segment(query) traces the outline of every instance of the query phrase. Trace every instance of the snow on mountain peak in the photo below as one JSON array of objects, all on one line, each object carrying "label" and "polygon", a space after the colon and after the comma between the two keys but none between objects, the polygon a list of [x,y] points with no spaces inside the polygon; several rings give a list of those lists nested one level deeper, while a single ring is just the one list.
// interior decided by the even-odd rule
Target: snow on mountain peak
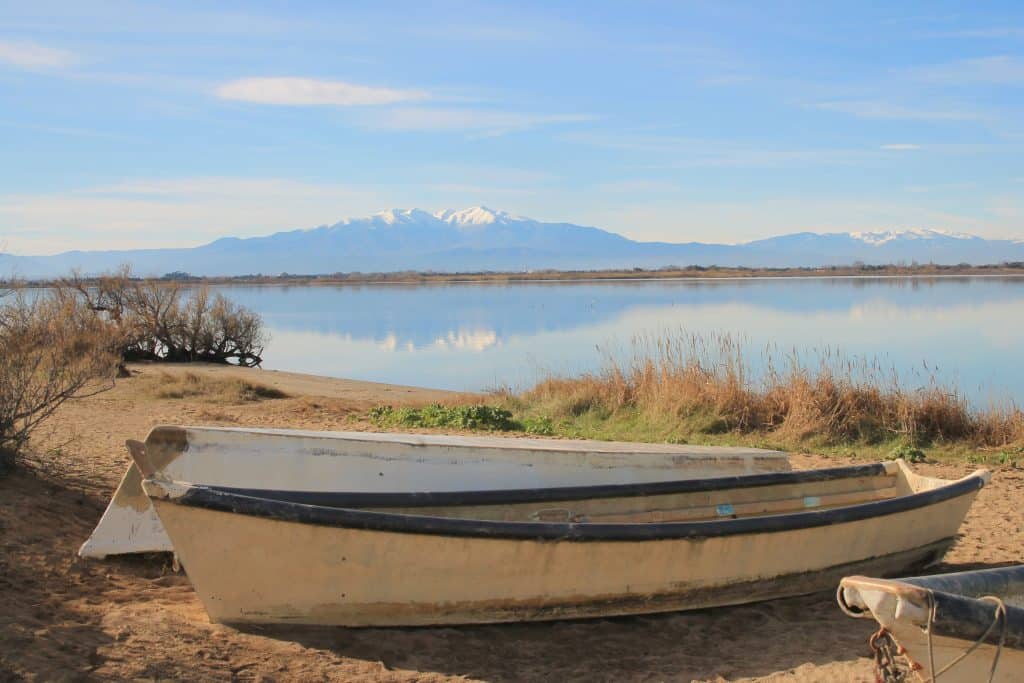
[{"label": "snow on mountain peak", "polygon": [[970,240],[974,237],[970,235],[938,229],[912,228],[911,229],[870,232],[854,232],[848,233],[851,237],[873,246],[879,246],[895,240],[927,240],[940,238]]},{"label": "snow on mountain peak", "polygon": [[391,225],[416,222],[432,216],[429,213],[420,209],[412,208],[414,209],[389,209],[378,212],[371,217],[373,221]]},{"label": "snow on mountain peak", "polygon": [[346,218],[337,225],[342,226],[364,223],[379,226],[387,226],[417,224],[430,225],[439,222],[458,228],[463,228],[496,224],[504,224],[527,219],[483,206],[477,206],[459,210],[453,209],[445,209],[431,213],[418,208],[406,209],[388,209],[380,211],[367,218]]},{"label": "snow on mountain peak", "polygon": [[519,218],[503,211],[496,211],[484,206],[478,206],[460,210],[444,209],[433,214],[435,218],[454,226],[475,226],[509,222]]}]

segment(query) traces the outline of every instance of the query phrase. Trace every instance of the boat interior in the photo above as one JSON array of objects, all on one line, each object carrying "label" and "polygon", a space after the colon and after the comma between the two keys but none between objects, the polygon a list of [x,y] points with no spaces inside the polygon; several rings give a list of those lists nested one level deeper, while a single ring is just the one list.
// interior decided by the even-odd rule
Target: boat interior
[{"label": "boat interior", "polygon": [[210,487],[243,495],[334,508],[355,508],[411,515],[492,521],[578,523],[644,523],[689,522],[756,517],[832,509],[892,499],[941,487],[948,481],[916,475],[899,461],[822,470],[631,485],[597,486],[548,489],[400,494],[361,494],[273,491]]}]

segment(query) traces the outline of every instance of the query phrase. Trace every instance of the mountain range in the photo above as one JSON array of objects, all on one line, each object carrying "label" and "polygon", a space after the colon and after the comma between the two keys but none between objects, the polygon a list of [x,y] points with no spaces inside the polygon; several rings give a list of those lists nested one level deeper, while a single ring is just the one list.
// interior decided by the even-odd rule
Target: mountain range
[{"label": "mountain range", "polygon": [[641,242],[604,230],[567,223],[545,223],[480,206],[462,210],[448,209],[432,213],[418,209],[382,211],[370,217],[346,219],[334,225],[275,233],[267,236],[246,238],[226,237],[198,247],[110,251],[72,251],[46,256],[0,255],[0,276],[31,278],[57,277],[77,268],[85,274],[97,274],[129,262],[137,275],[161,275],[174,271],[206,276],[392,272],[409,270],[441,272],[571,270],[702,265],[758,267],[808,267],[838,265],[911,263],[980,264],[1024,261],[1024,240],[991,240],[969,235],[928,229],[857,233],[796,233],[738,244]]}]

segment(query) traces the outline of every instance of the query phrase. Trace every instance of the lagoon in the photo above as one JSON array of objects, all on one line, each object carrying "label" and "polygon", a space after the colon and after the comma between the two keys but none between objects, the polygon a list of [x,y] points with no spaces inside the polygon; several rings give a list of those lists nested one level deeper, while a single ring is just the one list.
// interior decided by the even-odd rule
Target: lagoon
[{"label": "lagoon", "polygon": [[629,356],[633,337],[680,333],[728,334],[742,341],[755,372],[761,367],[766,346],[783,355],[794,349],[805,356],[825,348],[859,358],[877,359],[883,367],[896,369],[907,386],[923,385],[929,376],[959,388],[976,404],[1012,400],[1024,404],[1024,277],[973,277],[767,278],[563,282],[259,286],[223,285],[216,288],[226,296],[261,313],[271,336],[263,357],[266,368],[392,383],[471,391],[501,387],[526,388],[547,374],[571,374],[598,369],[607,355]]}]

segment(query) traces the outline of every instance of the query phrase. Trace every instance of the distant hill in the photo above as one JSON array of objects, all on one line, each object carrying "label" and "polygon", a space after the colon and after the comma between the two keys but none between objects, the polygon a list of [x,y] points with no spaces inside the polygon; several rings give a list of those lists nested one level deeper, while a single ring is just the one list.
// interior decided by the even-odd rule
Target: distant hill
[{"label": "distant hill", "polygon": [[350,272],[436,271],[440,272],[491,271],[564,270],[705,265],[760,267],[806,267],[855,264],[931,263],[944,264],[972,263],[976,265],[1024,260],[1024,240],[988,240],[973,236],[929,230],[831,234],[798,233],[735,245],[699,243],[638,242],[602,229],[565,223],[545,223],[480,206],[457,211],[449,209],[432,213],[417,209],[384,211],[366,218],[346,219],[333,225],[250,238],[227,237],[193,248],[104,251],[74,251],[48,256],[0,255],[0,274],[32,278],[56,277],[76,268],[90,275],[130,263],[138,275],[160,275],[175,271],[204,276],[307,274]]}]

